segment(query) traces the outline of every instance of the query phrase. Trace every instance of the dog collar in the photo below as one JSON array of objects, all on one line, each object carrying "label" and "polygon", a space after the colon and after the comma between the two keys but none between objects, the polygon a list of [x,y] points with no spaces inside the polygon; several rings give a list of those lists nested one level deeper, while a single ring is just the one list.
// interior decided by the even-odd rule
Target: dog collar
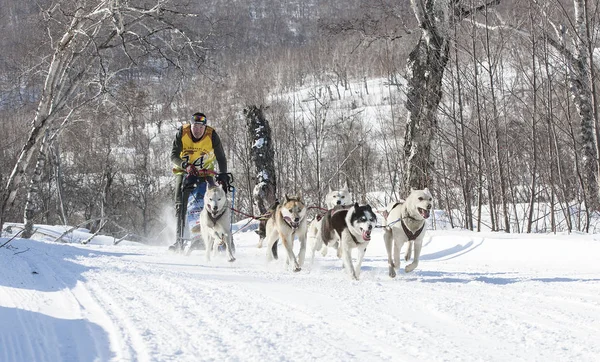
[{"label": "dog collar", "polygon": [[420,235],[424,228],[425,224],[424,222],[423,224],[420,229],[419,229],[415,232],[410,231],[402,219],[401,222],[401,223],[403,230],[405,233],[409,241],[413,241],[414,240]]}]

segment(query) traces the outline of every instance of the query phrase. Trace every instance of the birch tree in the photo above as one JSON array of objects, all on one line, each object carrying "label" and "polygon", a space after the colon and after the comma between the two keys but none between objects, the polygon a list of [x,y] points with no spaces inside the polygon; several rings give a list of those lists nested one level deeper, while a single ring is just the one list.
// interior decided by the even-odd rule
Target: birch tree
[{"label": "birch tree", "polygon": [[118,78],[134,68],[145,66],[157,69],[171,67],[183,70],[190,64],[194,64],[196,69],[205,63],[208,37],[193,33],[190,29],[200,29],[210,35],[210,22],[205,21],[202,26],[190,26],[200,15],[187,11],[186,7],[173,0],[156,0],[152,1],[134,0],[129,1],[111,0],[100,2],[80,0],[53,3],[41,13],[46,24],[52,52],[44,60],[48,59],[44,84],[35,113],[31,118],[30,132],[3,190],[0,201],[0,228],[3,224],[5,212],[12,207],[20,185],[27,176],[26,171],[37,153],[46,130],[51,126],[62,112],[103,96],[110,100],[111,89],[117,82]]},{"label": "birch tree", "polygon": [[457,0],[411,0],[412,8],[421,31],[421,35],[415,48],[411,51],[408,61],[408,83],[406,107],[409,113],[406,124],[404,150],[405,189],[409,191],[411,187],[420,188],[431,186],[431,172],[433,165],[431,158],[431,149],[437,126],[437,118],[438,107],[442,97],[442,84],[445,68],[448,62],[450,46],[452,40],[451,33],[454,23],[468,17],[471,13],[499,3],[501,0],[486,1],[475,7],[469,8]]}]

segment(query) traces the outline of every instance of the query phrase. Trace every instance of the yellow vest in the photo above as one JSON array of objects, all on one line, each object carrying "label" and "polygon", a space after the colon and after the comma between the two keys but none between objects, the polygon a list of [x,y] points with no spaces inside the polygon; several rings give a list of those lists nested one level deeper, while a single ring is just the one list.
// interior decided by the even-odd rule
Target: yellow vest
[{"label": "yellow vest", "polygon": [[181,159],[195,165],[197,169],[214,170],[216,157],[214,151],[212,141],[212,136],[214,129],[207,125],[205,131],[201,139],[195,142],[193,140],[190,124],[185,124],[182,128],[182,150],[180,154]]}]

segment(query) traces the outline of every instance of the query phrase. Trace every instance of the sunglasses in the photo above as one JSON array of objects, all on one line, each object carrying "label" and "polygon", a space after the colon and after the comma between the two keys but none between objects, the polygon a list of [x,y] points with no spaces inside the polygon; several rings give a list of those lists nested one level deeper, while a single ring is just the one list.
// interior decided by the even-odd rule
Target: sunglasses
[{"label": "sunglasses", "polygon": [[206,117],[204,116],[196,115],[192,117],[192,123],[197,123],[206,124],[207,122]]}]

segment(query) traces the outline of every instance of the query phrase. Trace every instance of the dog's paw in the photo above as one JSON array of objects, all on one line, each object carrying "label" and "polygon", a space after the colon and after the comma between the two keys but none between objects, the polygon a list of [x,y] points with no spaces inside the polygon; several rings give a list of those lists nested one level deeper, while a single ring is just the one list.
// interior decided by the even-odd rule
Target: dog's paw
[{"label": "dog's paw", "polygon": [[228,261],[228,262],[232,262],[236,261],[236,258],[235,257],[231,257]]},{"label": "dog's paw", "polygon": [[417,266],[417,264],[413,263],[410,264],[405,267],[405,272],[408,273],[413,271]]},{"label": "dog's paw", "polygon": [[301,268],[299,267],[295,267],[293,270],[293,272],[300,272],[301,270]]},{"label": "dog's paw", "polygon": [[395,268],[391,266],[389,268],[389,275],[391,278],[395,278],[396,275]]}]

